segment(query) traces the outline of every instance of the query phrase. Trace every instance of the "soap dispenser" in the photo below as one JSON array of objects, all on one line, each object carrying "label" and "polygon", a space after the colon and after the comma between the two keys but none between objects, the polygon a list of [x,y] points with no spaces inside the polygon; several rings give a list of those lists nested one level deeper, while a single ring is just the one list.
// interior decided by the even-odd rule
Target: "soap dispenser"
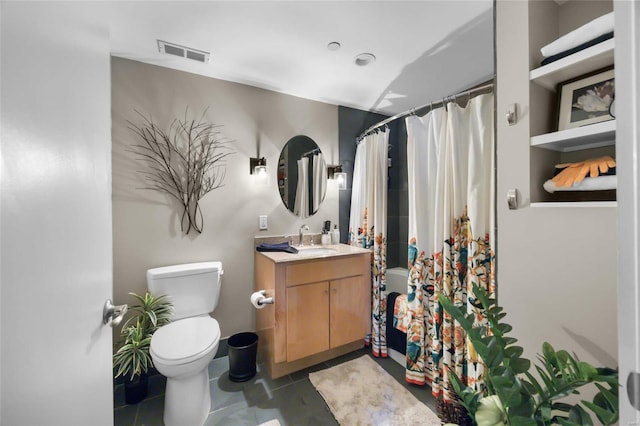
[{"label": "soap dispenser", "polygon": [[336,225],[334,225],[334,228],[332,232],[331,233],[331,243],[336,245],[340,243],[340,232]]},{"label": "soap dispenser", "polygon": [[324,224],[322,231],[321,240],[321,244],[324,245],[328,245],[332,243],[332,236],[330,228],[330,221],[325,221]]}]

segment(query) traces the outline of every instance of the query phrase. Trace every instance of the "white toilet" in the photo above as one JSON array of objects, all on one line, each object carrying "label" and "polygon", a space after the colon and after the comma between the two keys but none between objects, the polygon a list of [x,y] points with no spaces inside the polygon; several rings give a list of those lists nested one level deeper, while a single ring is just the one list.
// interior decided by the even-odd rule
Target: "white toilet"
[{"label": "white toilet", "polygon": [[174,305],[174,321],[160,328],[151,336],[150,353],[156,369],[167,378],[164,414],[164,422],[166,426],[194,426],[204,424],[211,407],[209,383],[208,365],[215,355],[218,348],[220,337],[219,323],[208,315],[217,307],[223,272],[221,262],[204,262],[155,268],[147,271],[147,288],[154,295],[167,294]]}]

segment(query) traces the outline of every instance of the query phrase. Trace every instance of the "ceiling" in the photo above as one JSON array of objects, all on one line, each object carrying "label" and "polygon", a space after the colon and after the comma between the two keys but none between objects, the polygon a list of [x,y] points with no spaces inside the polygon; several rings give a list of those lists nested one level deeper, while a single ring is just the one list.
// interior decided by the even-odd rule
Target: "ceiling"
[{"label": "ceiling", "polygon": [[[122,1],[113,3],[111,22],[112,55],[262,88],[314,100],[392,115],[428,103],[490,79],[494,73],[492,0],[390,1],[207,1],[136,2]],[[157,43],[158,39],[212,53],[208,64],[159,53]],[[354,62],[356,55],[366,52],[374,54],[377,60],[369,66],[357,66]],[[335,41],[341,44],[340,50],[330,51],[327,44]]]}]

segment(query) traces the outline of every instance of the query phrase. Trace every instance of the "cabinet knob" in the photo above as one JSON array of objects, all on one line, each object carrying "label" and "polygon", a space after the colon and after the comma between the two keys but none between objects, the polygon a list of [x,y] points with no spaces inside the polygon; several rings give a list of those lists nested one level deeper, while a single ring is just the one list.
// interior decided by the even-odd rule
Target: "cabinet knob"
[{"label": "cabinet knob", "polygon": [[328,294],[328,289],[325,289],[324,292],[324,294]]},{"label": "cabinet knob", "polygon": [[337,288],[333,288],[333,292],[336,293],[337,293]]}]

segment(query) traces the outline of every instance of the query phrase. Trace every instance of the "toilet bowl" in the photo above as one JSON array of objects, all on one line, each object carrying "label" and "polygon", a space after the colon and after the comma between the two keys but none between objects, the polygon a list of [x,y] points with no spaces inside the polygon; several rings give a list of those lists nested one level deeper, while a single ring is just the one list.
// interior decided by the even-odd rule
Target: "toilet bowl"
[{"label": "toilet bowl", "polygon": [[150,349],[151,357],[158,372],[167,377],[164,414],[164,422],[166,426],[179,425],[203,425],[210,411],[211,405],[209,382],[208,365],[215,355],[219,345],[220,333],[218,322],[209,316],[202,316],[183,319],[171,323],[157,330],[152,337]]},{"label": "toilet bowl", "polygon": [[215,355],[219,345],[220,331],[218,322],[208,315],[217,307],[223,270],[220,262],[204,262],[181,265],[175,265],[147,270],[147,287],[153,295],[168,295],[174,306],[174,321],[157,329],[152,336],[150,346],[150,354],[157,371],[167,377],[165,396],[164,421],[165,426],[202,426],[206,420],[211,408],[208,365]]}]

